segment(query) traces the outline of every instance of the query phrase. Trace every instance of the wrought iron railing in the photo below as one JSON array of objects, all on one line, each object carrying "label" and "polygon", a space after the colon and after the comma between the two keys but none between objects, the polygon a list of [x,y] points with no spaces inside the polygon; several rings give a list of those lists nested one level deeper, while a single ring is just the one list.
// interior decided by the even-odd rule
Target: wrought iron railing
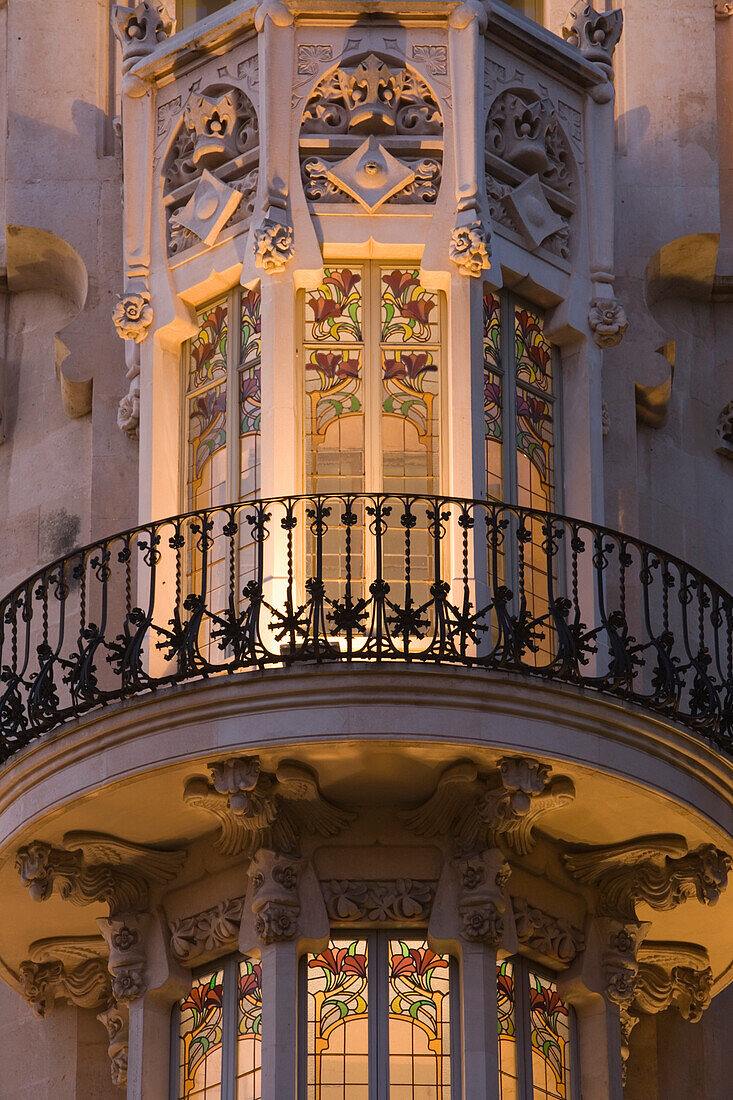
[{"label": "wrought iron railing", "polygon": [[729,749],[733,741],[733,597],[679,559],[630,537],[580,520],[490,502],[426,497],[358,494],[248,501],[147,524],[76,551],[35,573],[0,602],[0,760],[43,732],[106,703],[197,678],[299,662],[428,662],[506,671],[578,685],[642,705]]}]

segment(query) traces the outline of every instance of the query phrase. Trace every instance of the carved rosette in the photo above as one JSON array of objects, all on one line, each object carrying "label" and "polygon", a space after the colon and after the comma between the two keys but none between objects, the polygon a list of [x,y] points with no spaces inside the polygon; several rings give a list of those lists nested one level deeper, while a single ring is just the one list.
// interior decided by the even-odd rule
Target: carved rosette
[{"label": "carved rosette", "polygon": [[117,1003],[126,1004],[142,996],[146,991],[147,952],[146,947],[148,933],[154,918],[149,914],[126,913],[115,919],[99,920],[99,926],[109,948],[109,969],[112,979],[112,993]]},{"label": "carved rosette", "polygon": [[620,343],[628,328],[628,321],[622,303],[613,297],[612,299],[593,299],[590,304],[588,321],[595,343],[602,348],[608,348],[616,346]]},{"label": "carved rosette", "polygon": [[112,319],[118,334],[122,340],[131,340],[138,343],[145,339],[154,317],[150,293],[146,291],[131,292],[119,298],[113,310]]},{"label": "carved rosette", "polygon": [[623,13],[621,9],[597,12],[590,3],[576,6],[569,14],[562,29],[563,38],[570,44],[578,48],[583,56],[592,61],[610,66],[616,46],[620,39],[623,27]]},{"label": "carved rosette", "polygon": [[266,217],[255,232],[254,246],[255,260],[256,266],[263,268],[267,274],[281,274],[294,255],[293,238],[293,228],[289,225]]},{"label": "carved rosette", "polygon": [[609,1000],[622,1008],[628,1008],[634,999],[639,968],[637,958],[638,949],[650,926],[649,923],[633,921],[626,923],[608,918],[597,918],[597,927],[602,946],[601,963],[606,981],[606,994]]},{"label": "carved rosette", "polygon": [[175,920],[170,925],[172,954],[180,961],[188,963],[200,959],[208,954],[236,948],[243,909],[244,897],[223,900],[217,905],[191,916]]},{"label": "carved rosette", "polygon": [[374,881],[330,880],[321,884],[329,920],[336,922],[373,922],[410,924],[416,922],[425,922],[429,919],[437,884],[433,881],[421,881],[405,878],[401,879]]},{"label": "carved rosette", "polygon": [[529,904],[525,898],[511,898],[518,941],[531,951],[545,959],[566,966],[584,949],[585,943],[583,931],[572,925],[570,921],[555,917]]},{"label": "carved rosette", "polygon": [[482,943],[496,948],[503,938],[505,925],[504,918],[506,907],[505,887],[511,872],[510,868],[499,849],[491,849],[453,860],[453,865],[459,877],[459,889],[458,910],[461,918],[463,938],[469,942]]},{"label": "carved rosette", "polygon": [[117,4],[112,10],[112,25],[113,31],[121,46],[122,58],[122,73],[126,74],[136,62],[150,53],[173,32],[173,23],[168,16],[163,5],[149,0],[142,0],[142,2],[128,7]]},{"label": "carved rosette", "polygon": [[256,918],[255,928],[260,941],[265,945],[295,939],[299,930],[298,918],[300,913],[299,881],[303,865],[303,859],[284,855],[270,849],[260,849],[252,860],[248,872],[252,888],[252,910]]},{"label": "carved rosette", "polygon": [[490,244],[489,233],[481,221],[475,221],[465,226],[458,226],[452,231],[449,248],[449,254],[451,261],[457,265],[461,274],[471,277],[479,277],[483,270],[490,268]]}]

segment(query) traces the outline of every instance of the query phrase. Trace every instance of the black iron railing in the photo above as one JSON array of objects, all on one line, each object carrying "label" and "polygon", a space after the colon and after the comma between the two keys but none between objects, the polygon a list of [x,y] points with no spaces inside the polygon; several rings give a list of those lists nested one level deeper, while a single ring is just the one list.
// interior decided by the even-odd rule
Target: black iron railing
[{"label": "black iron railing", "polygon": [[580,520],[494,503],[441,498],[360,494],[288,498],[242,503],[171,518],[104,539],[41,569],[0,602],[0,760],[41,733],[111,701],[202,677],[301,662],[423,661],[508,671],[579,685],[637,703],[678,721],[724,748],[733,744],[733,598],[705,576],[674,557],[627,536]]}]

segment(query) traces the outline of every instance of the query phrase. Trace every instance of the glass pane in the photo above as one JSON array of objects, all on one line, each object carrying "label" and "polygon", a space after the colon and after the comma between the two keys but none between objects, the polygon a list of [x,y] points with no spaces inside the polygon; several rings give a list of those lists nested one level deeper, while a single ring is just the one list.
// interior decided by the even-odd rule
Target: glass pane
[{"label": "glass pane", "polygon": [[516,1008],[514,966],[510,960],[503,960],[497,967],[498,1040],[499,1050],[500,1100],[516,1100],[518,1093],[517,1077]]},{"label": "glass pane", "polygon": [[236,1100],[261,1100],[261,1035],[262,1013],[262,980],[261,963],[253,957],[245,956],[239,965],[237,1036]]},{"label": "glass pane", "polygon": [[483,299],[483,346],[485,451],[487,490],[487,499],[503,500],[503,460],[502,389],[503,385],[501,351],[501,311],[499,298],[485,289]]},{"label": "glass pane", "polygon": [[253,361],[259,361],[261,356],[261,295],[259,290],[242,291],[240,311],[241,342],[240,351],[240,365],[245,365]]},{"label": "glass pane", "polygon": [[218,970],[204,977],[194,979],[190,993],[181,1003],[180,1009],[179,1054],[179,1100],[219,1100],[221,1091],[223,970]]},{"label": "glass pane", "polygon": [[393,940],[389,940],[389,1062],[390,1100],[416,1100],[422,1098],[433,1100],[450,1100],[451,1089],[450,1036],[450,956],[435,954],[422,939]]},{"label": "glass pane", "polygon": [[307,1100],[368,1100],[368,1066],[369,1058],[368,1037],[367,942],[363,939],[333,939],[326,950],[319,954],[308,956],[307,978]]},{"label": "glass pane", "polygon": [[530,971],[530,1012],[533,1087],[533,1100],[566,1100],[570,1095],[570,1026],[569,1009],[558,993],[556,983]]},{"label": "glass pane", "polygon": [[198,313],[199,325],[199,334],[191,341],[190,348],[189,373],[187,390],[190,391],[207,385],[218,378],[225,378],[227,370],[227,340],[228,336],[227,307],[225,303],[219,302]]}]

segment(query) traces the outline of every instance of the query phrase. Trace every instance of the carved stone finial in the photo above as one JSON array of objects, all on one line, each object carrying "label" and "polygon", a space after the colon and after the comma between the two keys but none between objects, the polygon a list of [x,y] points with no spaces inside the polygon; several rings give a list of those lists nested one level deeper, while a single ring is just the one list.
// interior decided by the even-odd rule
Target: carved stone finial
[{"label": "carved stone finial", "polygon": [[555,917],[529,904],[525,898],[512,898],[512,904],[518,941],[543,958],[567,966],[584,948],[585,944],[583,932],[564,919]]},{"label": "carved stone finial", "polygon": [[97,1019],[102,1023],[108,1033],[108,1052],[112,1082],[117,1088],[126,1089],[128,1062],[129,1022],[129,1015],[126,1006],[114,1005],[97,1015]]},{"label": "carved stone finial", "polygon": [[256,932],[262,943],[266,945],[276,942],[293,940],[299,932],[298,919],[300,913],[299,880],[303,864],[303,859],[284,855],[273,850],[264,848],[259,850],[252,860],[248,872],[252,887],[252,910],[256,918]]},{"label": "carved stone finial", "polygon": [[292,227],[288,225],[266,217],[255,232],[254,252],[256,266],[261,267],[269,274],[280,274],[294,255]]},{"label": "carved stone finial", "polygon": [[577,47],[588,60],[607,65],[611,64],[615,48],[620,39],[623,27],[623,13],[621,9],[609,11],[597,12],[590,3],[582,7],[577,6],[569,14],[562,29],[562,37],[571,44]]},{"label": "carved stone finial", "polygon": [[614,347],[620,343],[628,328],[628,321],[622,303],[614,298],[609,299],[593,299],[590,304],[588,319],[588,323],[593,335],[595,343],[602,348]]},{"label": "carved stone finial", "polygon": [[223,900],[217,905],[191,916],[178,919],[171,922],[171,951],[174,957],[183,962],[189,963],[193,960],[197,961],[209,953],[222,951],[236,947],[244,902],[244,896]]},{"label": "carved stone finial", "polygon": [[152,324],[154,317],[150,293],[146,291],[133,292],[120,296],[113,310],[112,319],[118,334],[122,340],[131,340],[138,344],[145,339]]},{"label": "carved stone finial", "polygon": [[99,937],[54,938],[35,942],[30,947],[30,959],[23,962],[19,969],[19,980],[24,995],[38,1016],[43,1017],[52,1010],[56,999],[63,999],[78,1007],[98,1009],[109,1007],[112,999],[109,974],[104,956],[104,941]]},{"label": "carved stone finial", "polygon": [[458,905],[463,927],[462,932],[463,938],[470,942],[484,943],[496,948],[503,938],[505,925],[504,916],[506,905],[505,887],[512,871],[499,849],[489,849],[453,860],[453,865],[459,876],[460,891]]},{"label": "carved stone finial", "polygon": [[151,885],[170,882],[180,869],[186,857],[186,851],[165,851],[124,841],[105,834],[74,832],[63,837],[66,848],[58,848],[41,841],[36,841],[20,849],[16,856],[16,868],[33,900],[46,901],[56,889],[60,896],[76,905],[83,906],[99,901],[108,902],[111,916],[120,911],[138,911],[147,908]]},{"label": "carved stone finial", "polygon": [[636,902],[643,902],[656,910],[667,910],[693,898],[707,905],[715,904],[726,886],[729,872],[733,863],[728,855],[711,845],[702,846],[693,852],[688,852],[686,840],[680,836],[661,835],[641,838],[606,847],[591,848],[563,855],[562,860],[569,873],[578,881],[597,888],[597,914],[625,920],[636,920]]},{"label": "carved stone finial", "polygon": [[456,264],[462,274],[471,277],[479,277],[483,270],[490,268],[490,240],[488,231],[479,219],[464,226],[457,226],[452,230],[449,249],[449,255],[452,262]]},{"label": "carved stone finial", "polygon": [[212,775],[212,782],[200,777],[189,780],[184,791],[185,802],[214,816],[220,826],[220,834],[214,843],[218,850],[229,855],[243,853],[251,856],[261,847],[273,847],[285,853],[296,852],[302,831],[323,836],[335,836],[353,820],[354,815],[339,809],[322,797],[315,774],[303,765],[289,762],[280,763],[275,773],[262,772],[259,757],[238,757],[209,765]]},{"label": "carved stone finial", "polygon": [[561,776],[550,779],[551,767],[529,758],[502,758],[497,770],[482,776],[473,763],[454,764],[443,773],[432,796],[419,809],[401,814],[408,829],[420,836],[452,835],[459,850],[471,850],[476,847],[494,847],[500,837],[512,851],[525,856],[536,844],[533,831],[540,818],[572,801],[576,793],[570,778]]},{"label": "carved stone finial", "polygon": [[719,415],[716,430],[718,440],[717,453],[733,460],[733,399],[724,406]]},{"label": "carved stone finial", "polygon": [[113,8],[112,17],[113,30],[122,47],[122,73],[126,74],[135,63],[152,52],[160,42],[164,41],[172,31],[173,26],[162,4],[155,3],[150,0],[143,1],[131,7],[117,5]]}]

